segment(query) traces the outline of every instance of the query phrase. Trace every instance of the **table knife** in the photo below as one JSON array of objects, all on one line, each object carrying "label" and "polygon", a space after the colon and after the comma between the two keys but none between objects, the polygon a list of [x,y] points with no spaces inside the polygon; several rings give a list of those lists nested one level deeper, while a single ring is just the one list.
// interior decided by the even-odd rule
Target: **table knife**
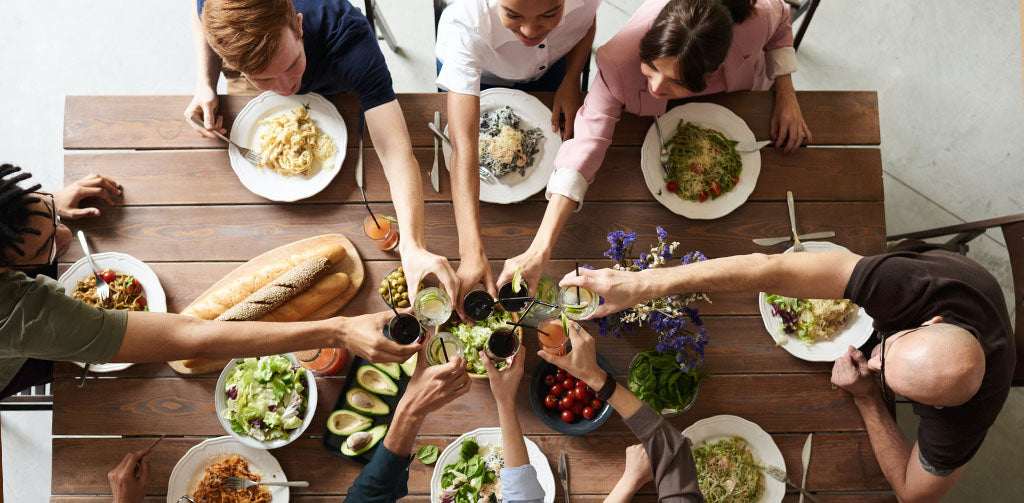
[{"label": "table knife", "polygon": [[558,474],[565,496],[566,503],[570,503],[570,497],[568,479],[568,470],[565,451],[560,452],[559,461]]},{"label": "table knife", "polygon": [[[762,238],[753,239],[753,243],[763,246],[772,246],[792,240],[792,236],[788,236],[784,237]],[[825,231],[823,232],[818,232],[798,235],[801,241],[835,237],[835,231]]]},{"label": "table knife", "polygon": [[737,151],[742,152],[751,152],[758,151],[764,147],[772,143],[771,140],[764,140],[766,141],[746,142],[742,142],[738,143],[735,147]]},{"label": "table knife", "polygon": [[801,459],[803,469],[801,485],[801,493],[799,499],[799,503],[803,503],[804,499],[804,494],[803,492],[806,488],[807,473],[808,471],[812,445],[813,433],[808,435],[803,448]]},{"label": "table knife", "polygon": [[362,112],[360,112],[359,121],[359,137],[357,158],[357,162],[355,170],[356,184],[361,190],[364,188],[363,171],[363,151],[365,127],[365,118]]},{"label": "table knife", "polygon": [[[439,161],[438,157],[439,143],[437,136],[434,136],[434,157],[433,166],[430,175],[431,184],[436,193],[440,193],[439,182]],[[439,111],[435,111],[433,124],[439,129],[441,124]]]}]

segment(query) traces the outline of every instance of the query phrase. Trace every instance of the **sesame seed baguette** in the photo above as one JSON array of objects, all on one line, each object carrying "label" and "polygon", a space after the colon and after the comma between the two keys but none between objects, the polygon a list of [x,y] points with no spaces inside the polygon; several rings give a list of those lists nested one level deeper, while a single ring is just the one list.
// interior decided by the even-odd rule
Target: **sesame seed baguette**
[{"label": "sesame seed baguette", "polygon": [[215,319],[221,321],[236,321],[257,320],[267,315],[271,312],[308,288],[320,279],[332,266],[329,259],[321,257],[317,257],[305,261],[264,286],[260,288],[241,302],[233,306]]}]

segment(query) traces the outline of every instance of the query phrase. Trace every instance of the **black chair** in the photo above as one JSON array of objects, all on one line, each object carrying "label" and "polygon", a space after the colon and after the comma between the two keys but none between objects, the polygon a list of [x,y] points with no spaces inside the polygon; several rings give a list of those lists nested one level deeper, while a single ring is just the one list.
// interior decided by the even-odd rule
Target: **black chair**
[{"label": "black chair", "polygon": [[397,52],[399,47],[394,36],[382,14],[378,15],[377,10],[376,0],[365,0],[365,6],[366,10],[365,15],[378,38],[383,38],[391,50]]},{"label": "black chair", "polygon": [[1013,303],[1016,318],[1014,332],[1017,360],[1013,381],[1013,386],[1024,386],[1024,214],[1003,217],[922,231],[889,236],[888,241],[895,241],[901,239],[927,239],[948,236],[954,236],[944,244],[954,248],[962,254],[966,254],[968,250],[968,243],[991,228],[999,227],[1003,233],[1010,261],[1014,294]]},{"label": "black chair", "polygon": [[794,50],[798,50],[800,44],[812,19],[820,0],[784,0],[791,6],[791,23],[795,24],[798,19],[806,14],[806,17],[799,28],[794,40]]}]

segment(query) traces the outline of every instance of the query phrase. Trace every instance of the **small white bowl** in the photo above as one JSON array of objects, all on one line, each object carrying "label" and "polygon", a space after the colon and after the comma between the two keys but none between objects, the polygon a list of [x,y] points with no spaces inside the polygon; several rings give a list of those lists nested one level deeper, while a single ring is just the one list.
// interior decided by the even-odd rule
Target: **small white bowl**
[{"label": "small white bowl", "polygon": [[[307,402],[304,419],[300,427],[292,431],[287,438],[265,441],[259,441],[247,435],[237,433],[232,430],[230,422],[222,417],[222,413],[227,407],[224,386],[229,375],[240,359],[232,359],[221,373],[216,384],[215,395],[215,408],[218,420],[228,435],[247,446],[260,449],[274,449],[285,446],[300,437],[311,423],[317,406],[317,388],[315,378],[311,371],[303,369],[306,379]],[[286,357],[292,364],[298,366],[299,362],[291,352],[281,355]]]}]

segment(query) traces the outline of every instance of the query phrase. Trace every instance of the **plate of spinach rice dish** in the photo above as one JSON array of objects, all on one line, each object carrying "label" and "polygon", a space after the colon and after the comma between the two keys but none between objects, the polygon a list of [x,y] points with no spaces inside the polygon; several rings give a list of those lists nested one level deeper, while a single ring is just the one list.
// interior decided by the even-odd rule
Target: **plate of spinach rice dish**
[{"label": "plate of spinach rice dish", "polygon": [[785,484],[769,476],[765,471],[765,467],[776,467],[785,470],[785,459],[771,436],[755,423],[734,415],[718,415],[695,422],[681,433],[692,441],[692,450],[697,470],[699,487],[707,503],[780,503],[785,495]]},{"label": "plate of spinach rice dish", "polygon": [[[480,167],[494,174],[494,178],[490,180],[481,179],[480,190],[480,201],[507,204],[522,201],[544,189],[553,170],[555,155],[561,143],[560,133],[552,132],[550,126],[551,110],[535,97],[522,91],[503,88],[492,88],[482,92],[480,96],[480,120],[478,150]],[[450,171],[451,147],[445,142],[443,152],[446,165]]]},{"label": "plate of spinach rice dish", "polygon": [[738,142],[755,142],[754,134],[743,120],[725,107],[709,103],[689,103],[674,108],[656,119],[664,135],[662,139],[668,154],[667,173],[660,163],[660,148],[657,128],[652,124],[641,147],[641,166],[647,186],[658,201],[675,213],[691,219],[712,219],[725,216],[743,204],[754,190],[760,170],[761,161],[759,152],[738,152],[735,147]]}]

